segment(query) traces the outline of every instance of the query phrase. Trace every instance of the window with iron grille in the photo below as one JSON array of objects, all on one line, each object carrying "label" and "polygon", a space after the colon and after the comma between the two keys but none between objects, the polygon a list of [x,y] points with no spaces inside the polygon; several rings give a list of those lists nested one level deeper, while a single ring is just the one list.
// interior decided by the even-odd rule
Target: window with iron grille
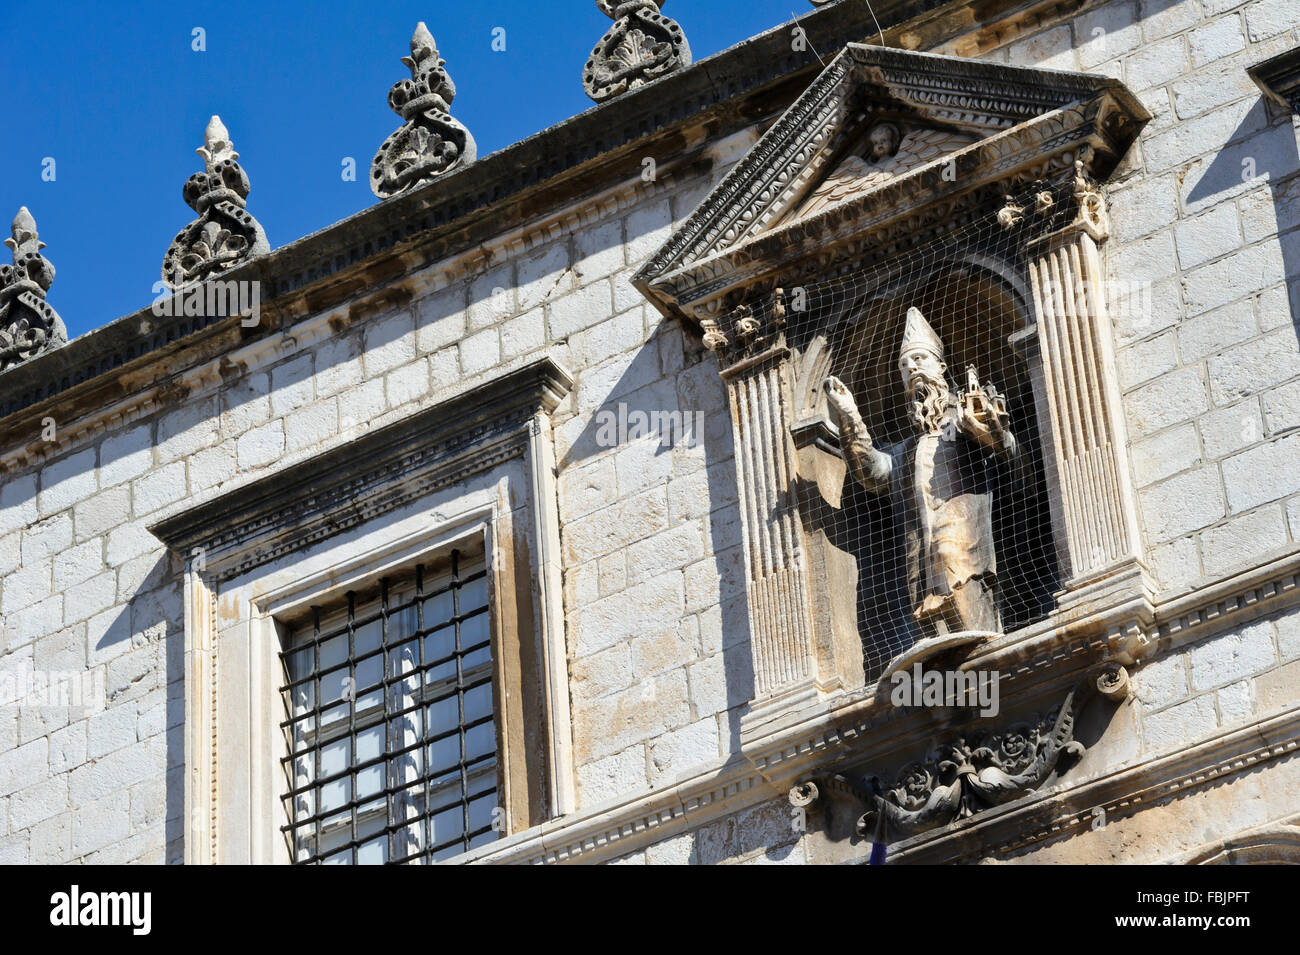
[{"label": "window with iron grille", "polygon": [[284,759],[288,824],[284,828],[294,862],[330,864],[427,863],[443,860],[498,838],[499,770],[494,660],[487,574],[483,551],[461,549],[413,567],[409,573],[386,576],[368,590],[350,590],[340,606],[313,607],[308,618],[291,623],[284,653],[287,755]]}]

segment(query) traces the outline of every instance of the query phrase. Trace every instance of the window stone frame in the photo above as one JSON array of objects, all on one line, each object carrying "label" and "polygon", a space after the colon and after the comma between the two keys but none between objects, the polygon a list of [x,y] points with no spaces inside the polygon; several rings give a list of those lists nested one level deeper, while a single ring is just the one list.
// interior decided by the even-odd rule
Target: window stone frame
[{"label": "window stone frame", "polygon": [[150,531],[185,560],[185,860],[188,864],[289,862],[279,827],[284,815],[278,759],[283,748],[279,617],[308,601],[318,601],[447,549],[468,535],[483,535],[489,562],[495,648],[503,709],[501,737],[507,831],[512,835],[570,813],[576,806],[551,414],[572,388],[572,376],[549,358],[542,358],[410,416],[152,524]]}]

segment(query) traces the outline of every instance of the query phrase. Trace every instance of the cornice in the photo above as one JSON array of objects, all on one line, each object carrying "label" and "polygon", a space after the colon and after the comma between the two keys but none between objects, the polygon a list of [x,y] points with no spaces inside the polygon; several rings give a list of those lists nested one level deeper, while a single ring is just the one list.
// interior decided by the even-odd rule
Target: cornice
[{"label": "cornice", "polygon": [[543,358],[431,407],[268,476],[236,488],[149,526],[149,530],[172,550],[187,557],[200,548],[206,575],[217,581],[229,579],[283,555],[342,532],[525,452],[534,414],[552,412],[572,387],[572,376],[549,358]]},{"label": "cornice", "polygon": [[1300,114],[1300,46],[1290,50],[1247,68],[1247,72],[1264,94],[1291,113]]},{"label": "cornice", "polygon": [[[684,779],[669,788],[559,819],[466,855],[461,861],[503,863],[603,862],[769,800],[784,797],[792,785],[807,775],[846,765],[884,762],[925,746],[944,724],[928,710],[905,716],[872,688],[829,700],[827,709],[799,723],[750,741],[726,763]],[[1092,807],[1105,805],[1108,815],[1123,815],[1135,793],[1144,805],[1296,750],[1300,736],[1299,707],[1199,742],[1177,753],[1141,762],[1077,784],[1066,781],[944,832],[914,837],[906,843],[910,856],[891,848],[891,858],[918,862],[922,845],[929,861],[946,860],[970,830],[983,850],[1010,851],[1093,822]],[[1153,625],[1162,636],[1143,663],[1186,642],[1257,615],[1276,613],[1300,602],[1300,554],[1292,554],[1155,606]],[[1129,644],[1132,633],[1119,626],[1066,640],[1027,641],[1001,663],[1000,683],[1029,708],[1042,704],[1094,666],[1113,658]],[[1005,826],[1006,836],[984,836],[994,826]],[[982,669],[1000,665],[992,657],[979,660]]]},{"label": "cornice", "polygon": [[[264,317],[279,310],[294,320],[330,301],[337,303],[439,261],[487,244],[505,228],[515,228],[551,211],[578,204],[614,184],[640,181],[644,156],[657,155],[662,176],[676,158],[698,151],[698,144],[763,121],[785,108],[821,69],[816,50],[836,49],[876,32],[875,20],[865,6],[846,3],[811,12],[798,19],[808,43],[790,43],[791,24],[784,24],[555,125],[436,180],[379,203],[220,276],[220,281],[260,281]],[[204,332],[230,323],[226,316],[157,318],[147,306],[0,375],[0,417],[12,415],[76,387],[192,343]],[[874,14],[887,29],[940,7],[948,0],[878,0]],[[279,330],[264,320],[264,328],[243,331],[245,338]]]},{"label": "cornice", "polygon": [[[811,275],[832,273],[838,261],[884,256],[901,242],[921,242],[950,227],[956,216],[999,190],[1008,191],[1007,180],[1046,178],[1072,169],[1075,158],[1085,157],[1092,175],[1107,175],[1151,116],[1120,82],[1106,77],[1020,67],[850,43],[763,136],[633,278],[633,283],[664,312],[699,313],[729,292],[777,275],[787,287]],[[951,128],[982,137],[979,141],[822,212],[762,231],[795,204],[835,154],[853,118],[874,109],[904,115],[921,124]]]}]

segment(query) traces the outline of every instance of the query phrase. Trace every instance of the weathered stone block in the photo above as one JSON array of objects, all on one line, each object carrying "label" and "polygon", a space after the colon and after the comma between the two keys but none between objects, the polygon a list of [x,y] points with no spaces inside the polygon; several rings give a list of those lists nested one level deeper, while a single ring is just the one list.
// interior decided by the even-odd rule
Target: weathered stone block
[{"label": "weathered stone block", "polygon": [[1164,482],[1141,491],[1139,495],[1145,527],[1153,543],[1160,543],[1212,524],[1226,514],[1223,492],[1216,467],[1207,467],[1181,474]]},{"label": "weathered stone block", "polygon": [[615,220],[593,227],[588,227],[576,233],[577,260],[574,268],[585,282],[602,278],[622,269],[625,264],[624,250],[623,221]]},{"label": "weathered stone block", "polygon": [[1191,468],[1201,463],[1200,451],[1195,427],[1191,422],[1171,429],[1133,445],[1131,455],[1137,486],[1143,487],[1153,484],[1181,471]]},{"label": "weathered stone block", "polygon": [[[371,379],[413,361],[417,358],[413,316],[410,310],[403,309],[395,313],[375,319],[365,326],[363,334],[362,365],[366,379]],[[311,394],[302,396],[298,406],[311,400]]]},{"label": "weathered stone block", "polygon": [[542,348],[546,341],[546,334],[544,309],[539,306],[503,324],[500,329],[501,355],[503,359],[508,360]]},{"label": "weathered stone block", "polygon": [[460,342],[460,358],[462,371],[467,376],[479,373],[499,363],[501,359],[500,335],[496,328],[489,328]]},{"label": "weathered stone block", "polygon": [[1149,755],[1188,745],[1211,734],[1217,728],[1217,715],[1213,694],[1206,694],[1157,713],[1145,715],[1143,721],[1144,751]]},{"label": "weathered stone block", "polygon": [[699,770],[717,763],[719,759],[719,730],[716,718],[708,717],[658,738],[650,746],[650,784],[657,786],[666,784],[677,778],[688,775],[693,770]]},{"label": "weathered stone block", "polygon": [[1125,76],[1130,87],[1135,90],[1143,90],[1168,83],[1182,75],[1186,69],[1185,43],[1182,37],[1170,37],[1152,42],[1148,40],[1146,45],[1127,57],[1125,64]]},{"label": "weathered stone block", "polygon": [[1228,726],[1244,722],[1252,718],[1254,714],[1254,701],[1251,681],[1243,680],[1218,690],[1216,696],[1221,725]]},{"label": "weathered stone block", "polygon": [[[275,416],[283,416],[310,403],[314,397],[314,373],[313,356],[308,353],[293,358],[276,366],[271,373],[270,403]],[[391,357],[386,353],[375,357],[374,362],[379,363]],[[372,361],[369,351],[366,357],[367,363]],[[409,330],[410,321],[408,315],[405,324]],[[371,373],[371,368],[367,364],[367,374]]]},{"label": "weathered stone block", "polygon": [[478,278],[470,284],[467,316],[471,332],[498,324],[516,312],[512,266],[508,264],[491,270]]},{"label": "weathered stone block", "polygon": [[58,554],[70,545],[73,539],[73,512],[58,514],[30,526],[23,532],[21,551],[23,565],[34,564]]},{"label": "weathered stone block", "polygon": [[547,307],[551,341],[564,339],[575,332],[599,323],[614,314],[611,284],[607,281],[597,281],[586,285],[578,290],[553,300]]},{"label": "weathered stone block", "polygon": [[[153,459],[153,443],[152,426],[145,424],[106,438],[100,446],[100,487],[110,487],[145,473],[151,466]],[[0,516],[0,527],[4,521]]]},{"label": "weathered stone block", "polygon": [[138,478],[132,484],[133,513],[138,517],[151,514],[185,497],[187,492],[186,461],[175,461]]},{"label": "weathered stone block", "polygon": [[96,451],[91,448],[67,456],[43,468],[40,475],[41,488],[38,498],[39,513],[43,516],[48,516],[87,498],[97,490]]},{"label": "weathered stone block", "polygon": [[1134,691],[1137,698],[1149,710],[1159,709],[1186,697],[1189,691],[1186,659],[1184,655],[1175,653],[1163,656],[1140,668],[1135,674]]},{"label": "weathered stone block", "polygon": [[1240,17],[1228,16],[1207,23],[1190,32],[1187,37],[1192,66],[1197,69],[1225,58],[1246,48]]},{"label": "weathered stone block", "polygon": [[519,259],[517,263],[518,282],[516,292],[518,306],[521,311],[531,310],[574,289],[574,278],[569,268],[569,254],[567,245],[561,242],[551,244]]},{"label": "weathered stone block", "polygon": [[1217,635],[1193,647],[1188,653],[1193,691],[1202,691],[1246,678],[1265,671],[1276,663],[1276,650],[1274,644],[1272,622],[1265,620],[1249,625],[1238,631]]},{"label": "weathered stone block", "polygon": [[623,751],[578,767],[578,780],[580,804],[585,808],[609,802],[617,798],[635,795],[648,788],[645,749],[643,745],[634,745]]},{"label": "weathered stone block", "polygon": [[576,658],[571,665],[571,677],[574,696],[579,699],[594,699],[628,688],[635,680],[632,662],[632,652],[629,644],[621,643],[592,654]]},{"label": "weathered stone block", "polygon": [[1075,40],[1074,47],[1078,55],[1080,66],[1085,70],[1135,49],[1141,41],[1141,32],[1135,2],[1112,2],[1076,17],[1073,22]]},{"label": "weathered stone block", "polygon": [[237,461],[240,471],[247,471],[268,465],[278,460],[284,455],[285,447],[284,425],[282,420],[277,420],[251,431],[239,438],[236,444]]},{"label": "weathered stone block", "polygon": [[579,656],[595,652],[642,633],[647,622],[669,623],[682,617],[684,600],[682,574],[678,571],[664,574],[630,587],[616,595],[598,600],[578,610],[572,618],[572,637],[576,652]]},{"label": "weathered stone block", "polygon": [[1205,573],[1210,576],[1225,576],[1261,560],[1267,555],[1272,555],[1288,545],[1286,525],[1282,508],[1273,504],[1239,517],[1201,533],[1202,559]]},{"label": "weathered stone block", "polygon": [[1300,489],[1300,434],[1293,434],[1255,447],[1226,459],[1221,463],[1227,494],[1228,505],[1233,514],[1245,511],[1264,503],[1286,497]]},{"label": "weathered stone block", "polygon": [[1254,682],[1254,695],[1258,702],[1258,710],[1261,715],[1267,715],[1292,706],[1300,699],[1300,660],[1296,660],[1257,676]]}]

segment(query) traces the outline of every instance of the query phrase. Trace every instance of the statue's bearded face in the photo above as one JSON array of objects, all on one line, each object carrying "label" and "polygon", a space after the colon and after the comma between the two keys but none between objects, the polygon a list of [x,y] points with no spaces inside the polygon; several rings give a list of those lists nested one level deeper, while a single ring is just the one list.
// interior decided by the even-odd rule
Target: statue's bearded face
[{"label": "statue's bearded face", "polygon": [[927,349],[916,348],[907,350],[900,358],[899,367],[906,393],[910,401],[910,414],[915,424],[923,431],[932,431],[938,428],[950,402],[951,391],[946,378],[946,366],[939,357]]}]

